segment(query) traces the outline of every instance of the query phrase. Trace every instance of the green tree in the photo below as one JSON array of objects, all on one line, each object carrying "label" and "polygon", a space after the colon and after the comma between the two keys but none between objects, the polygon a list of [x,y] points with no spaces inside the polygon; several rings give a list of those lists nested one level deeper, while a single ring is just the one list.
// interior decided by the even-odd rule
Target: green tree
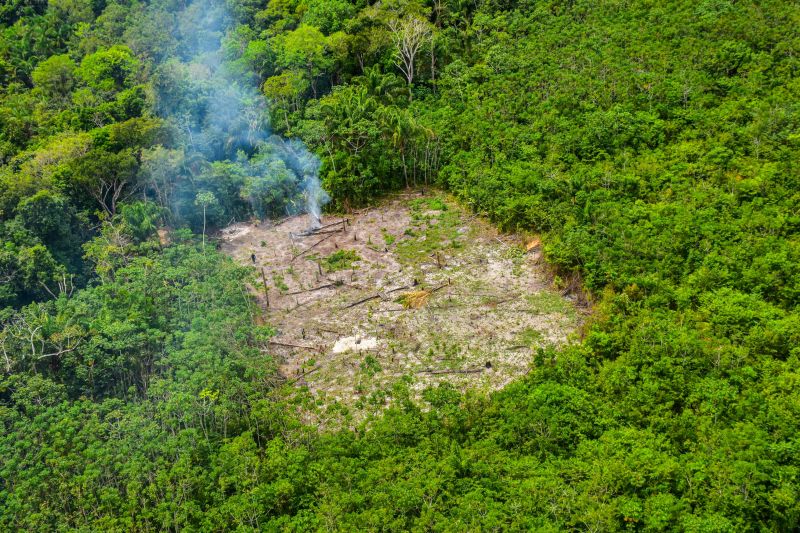
[{"label": "green tree", "polygon": [[75,86],[75,75],[76,65],[68,55],[55,55],[38,64],[32,73],[32,78],[35,86],[41,89],[46,97],[52,100],[54,103],[62,105],[68,101],[68,97]]},{"label": "green tree", "polygon": [[288,70],[276,76],[272,76],[265,81],[262,86],[262,90],[264,94],[270,101],[273,105],[271,109],[280,111],[283,117],[286,131],[290,130],[289,116],[291,111],[297,111],[302,96],[309,89],[309,83],[301,72],[292,70]]},{"label": "green tree", "polygon": [[97,51],[85,57],[77,71],[82,80],[92,88],[104,94],[124,89],[132,85],[139,68],[139,62],[128,47],[120,45],[116,45],[106,49]]},{"label": "green tree", "polygon": [[195,198],[195,205],[201,207],[203,224],[202,230],[203,240],[203,248],[205,248],[206,220],[206,213],[209,208],[213,209],[219,205],[216,196],[212,193],[208,191],[200,191]]},{"label": "green tree", "polygon": [[330,64],[330,59],[327,53],[326,39],[320,30],[307,24],[303,24],[293,31],[287,34],[280,40],[278,62],[283,68],[305,70],[314,98],[318,95],[317,82],[320,76],[325,73]]}]

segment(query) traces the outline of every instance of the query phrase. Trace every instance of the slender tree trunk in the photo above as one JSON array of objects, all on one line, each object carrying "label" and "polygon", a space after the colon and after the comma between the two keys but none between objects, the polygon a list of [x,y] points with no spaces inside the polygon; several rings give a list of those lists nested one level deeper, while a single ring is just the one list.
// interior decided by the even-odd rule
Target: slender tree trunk
[{"label": "slender tree trunk", "polygon": [[436,64],[435,59],[435,53],[434,34],[432,31],[431,36],[431,81],[433,93],[436,94],[436,81],[435,68]]},{"label": "slender tree trunk", "polygon": [[206,222],[206,208],[204,204],[203,211],[203,238],[202,243],[203,251],[205,248],[205,242]]},{"label": "slender tree trunk", "polygon": [[409,188],[408,174],[407,169],[405,153],[405,149],[401,150],[401,155],[404,173],[405,184],[406,188]]},{"label": "slender tree trunk", "polygon": [[317,87],[316,85],[317,81],[314,75],[313,74],[313,64],[309,63],[308,66],[308,71],[313,97],[315,100],[317,97]]}]

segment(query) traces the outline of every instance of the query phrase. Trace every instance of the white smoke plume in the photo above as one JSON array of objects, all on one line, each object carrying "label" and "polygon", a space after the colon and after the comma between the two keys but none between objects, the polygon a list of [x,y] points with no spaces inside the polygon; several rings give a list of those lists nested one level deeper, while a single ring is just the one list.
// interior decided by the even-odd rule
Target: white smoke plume
[{"label": "white smoke plume", "polygon": [[228,60],[224,44],[225,34],[231,30],[233,24],[224,4],[219,0],[198,0],[188,5],[179,15],[173,32],[177,42],[177,57],[166,58],[156,69],[154,80],[157,113],[174,123],[183,138],[184,149],[189,157],[210,163],[232,161],[246,178],[247,185],[241,192],[241,197],[247,197],[253,216],[279,216],[309,212],[311,228],[319,224],[322,206],[330,200],[319,180],[320,160],[298,139],[283,139],[270,133],[268,102],[259,90],[257,81],[252,73],[242,71],[241,65]]}]

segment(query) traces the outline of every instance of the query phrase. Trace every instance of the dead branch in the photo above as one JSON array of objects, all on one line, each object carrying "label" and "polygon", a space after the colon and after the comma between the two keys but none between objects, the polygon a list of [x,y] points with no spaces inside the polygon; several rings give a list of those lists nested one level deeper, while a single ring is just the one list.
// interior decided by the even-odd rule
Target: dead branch
[{"label": "dead branch", "polygon": [[291,261],[293,261],[298,258],[302,256],[309,251],[328,239],[329,239],[339,232],[332,232],[331,234],[323,238],[301,252],[300,253],[293,256]]},{"label": "dead branch", "polygon": [[314,232],[312,233],[319,233],[319,230],[322,230],[330,227],[335,226],[340,224],[345,225],[350,222],[348,218],[345,218],[338,221],[324,225],[321,226],[312,231]]},{"label": "dead branch", "polygon": [[358,301],[350,304],[344,307],[343,310],[351,308],[365,303],[375,299],[381,298],[381,294],[376,294],[374,295],[373,295]]},{"label": "dead branch", "polygon": [[309,289],[297,291],[286,293],[286,295],[294,295],[312,292],[328,288],[334,288],[343,284],[341,283],[331,283]]},{"label": "dead branch", "polygon": [[268,344],[285,347],[294,348],[304,349],[316,351],[322,351],[322,348],[318,347],[302,345],[285,342],[281,342],[270,340]]},{"label": "dead branch", "polygon": [[275,228],[287,222],[293,218],[295,218],[292,216],[288,216],[290,217],[285,217],[279,220],[272,225],[273,228]]},{"label": "dead branch", "polygon": [[448,278],[448,282],[441,285],[430,290],[431,294],[432,293],[436,292],[442,289],[451,285],[451,282]]},{"label": "dead branch", "polygon": [[57,299],[57,297],[50,289],[46,284],[41,281],[39,281],[40,285],[50,294],[52,298]]},{"label": "dead branch", "polygon": [[416,373],[424,373],[433,375],[450,374],[471,374],[480,373],[484,371],[484,367],[477,367],[479,368],[465,369],[426,369],[417,371]]},{"label": "dead branch", "polygon": [[320,369],[322,365],[317,365],[311,369],[305,372],[304,372],[298,377],[291,380],[288,380],[284,383],[291,385],[292,385],[302,380],[308,375]]},{"label": "dead branch", "polygon": [[347,334],[345,333],[337,330],[329,329],[317,326],[313,326],[318,332],[322,331],[323,332],[329,333],[341,336],[345,336]]},{"label": "dead branch", "polygon": [[268,285],[266,279],[265,271],[264,267],[261,267],[261,274],[266,302],[266,306],[268,310],[270,307],[269,296]]},{"label": "dead branch", "polygon": [[348,309],[365,303],[375,299],[384,297],[384,296],[398,291],[403,290],[410,288],[410,287],[406,285],[385,291],[381,293],[378,293],[358,301],[350,304],[342,309]]},{"label": "dead branch", "polygon": [[306,234],[298,234],[297,236],[301,237],[305,237],[321,235],[329,234],[342,233],[343,230],[338,228],[333,230],[318,231],[316,230],[310,233]]},{"label": "dead branch", "polygon": [[498,237],[495,237],[495,241],[496,240],[508,249],[509,249],[512,247],[504,241]]},{"label": "dead branch", "polygon": [[385,294],[389,294],[402,290],[408,289],[411,287],[407,285],[406,285],[404,286],[403,286],[388,290],[389,291],[385,291]]}]

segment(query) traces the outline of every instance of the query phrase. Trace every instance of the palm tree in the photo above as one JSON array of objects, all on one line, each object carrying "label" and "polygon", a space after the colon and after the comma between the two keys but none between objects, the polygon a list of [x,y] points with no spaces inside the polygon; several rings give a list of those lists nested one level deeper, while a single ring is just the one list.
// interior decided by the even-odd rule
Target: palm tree
[{"label": "palm tree", "polygon": [[213,193],[209,191],[201,191],[196,196],[194,204],[202,207],[203,217],[203,249],[204,251],[206,241],[205,237],[206,229],[206,215],[208,207],[218,205],[218,201]]}]

